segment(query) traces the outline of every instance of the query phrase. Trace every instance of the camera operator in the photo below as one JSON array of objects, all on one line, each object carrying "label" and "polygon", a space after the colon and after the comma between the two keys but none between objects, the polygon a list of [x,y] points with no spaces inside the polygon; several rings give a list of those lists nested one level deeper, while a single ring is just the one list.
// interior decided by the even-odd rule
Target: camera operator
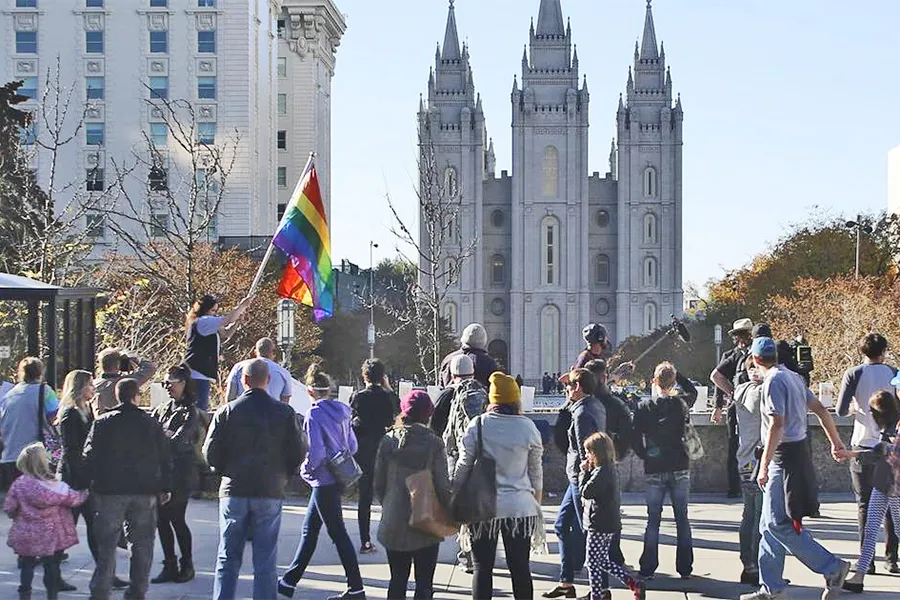
[{"label": "camera operator", "polygon": [[735,345],[733,349],[725,353],[720,362],[710,375],[710,379],[716,387],[716,406],[711,418],[713,423],[721,425],[723,409],[727,407],[725,421],[727,429],[728,450],[727,465],[728,488],[727,497],[732,498],[741,497],[741,488],[737,460],[737,453],[739,445],[736,411],[732,401],[734,390],[741,384],[749,380],[745,367],[749,354],[749,349],[755,334],[760,332],[758,327],[756,332],[751,319],[743,318],[735,321],[729,333]]},{"label": "camera operator", "polygon": [[136,381],[139,387],[145,385],[154,375],[157,369],[155,364],[145,359],[137,357],[125,350],[111,348],[107,348],[100,353],[98,358],[101,374],[94,382],[95,392],[94,411],[96,416],[105,413],[118,404],[115,395],[115,386],[120,379],[127,377]]}]

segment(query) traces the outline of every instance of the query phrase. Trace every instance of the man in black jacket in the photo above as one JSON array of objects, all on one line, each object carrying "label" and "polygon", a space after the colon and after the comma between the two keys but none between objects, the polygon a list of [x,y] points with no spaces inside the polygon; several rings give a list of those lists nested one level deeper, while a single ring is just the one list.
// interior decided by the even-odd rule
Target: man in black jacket
[{"label": "man in black jacket", "polygon": [[266,391],[269,377],[268,365],[263,360],[257,359],[245,365],[241,381],[246,392],[217,411],[204,444],[203,453],[210,467],[222,476],[220,491],[220,540],[213,596],[216,600],[234,599],[248,530],[252,526],[253,533],[254,577],[253,598],[273,598],[277,597],[276,554],[285,484],[304,458],[301,437],[292,407],[270,397]]},{"label": "man in black jacket", "polygon": [[158,422],[134,404],[139,388],[137,380],[126,378],[116,382],[115,395],[119,403],[94,421],[84,446],[84,473],[89,481],[95,507],[94,534],[98,551],[95,569],[90,583],[91,599],[108,600],[112,586],[116,563],[115,555],[122,522],[126,523],[127,538],[131,545],[130,587],[125,592],[125,599],[144,599],[149,583],[149,575],[152,564],[156,527],[156,509],[158,501],[164,503],[170,500],[172,462],[169,442]]},{"label": "man in black jacket", "polygon": [[360,554],[368,554],[376,551],[370,536],[370,520],[376,455],[381,440],[399,412],[399,398],[393,392],[385,373],[384,365],[377,357],[365,361],[362,366],[362,374],[366,387],[353,395],[350,401],[352,412],[352,426],[358,442],[358,451],[355,457],[363,472],[358,484],[358,518],[361,543]]}]

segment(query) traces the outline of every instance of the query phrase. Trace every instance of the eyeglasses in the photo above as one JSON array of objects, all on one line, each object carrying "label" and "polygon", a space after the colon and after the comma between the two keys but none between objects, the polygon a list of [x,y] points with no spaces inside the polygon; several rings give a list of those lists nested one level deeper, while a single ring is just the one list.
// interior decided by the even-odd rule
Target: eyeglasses
[{"label": "eyeglasses", "polygon": [[176,380],[164,380],[162,384],[163,386],[167,388],[177,384],[182,384],[186,383],[182,380]]}]

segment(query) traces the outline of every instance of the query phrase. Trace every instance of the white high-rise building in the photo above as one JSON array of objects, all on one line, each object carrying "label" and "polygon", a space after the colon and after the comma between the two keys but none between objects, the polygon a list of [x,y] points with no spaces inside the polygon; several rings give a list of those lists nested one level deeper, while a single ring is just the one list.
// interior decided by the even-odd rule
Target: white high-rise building
[{"label": "white high-rise building", "polygon": [[278,214],[282,213],[308,160],[310,152],[317,153],[316,165],[323,201],[330,220],[331,182],[331,84],[335,72],[336,52],[346,28],[345,19],[333,0],[282,0],[282,11],[278,20],[278,46],[277,149]]},{"label": "white high-rise building", "polygon": [[[240,139],[215,222],[214,238],[246,239],[271,235],[277,219],[277,138],[277,42],[276,19],[280,12],[280,0],[0,0],[0,37],[3,41],[0,59],[0,82],[24,78],[26,93],[34,98],[25,108],[34,108],[41,96],[48,70],[54,70],[60,60],[60,85],[73,91],[72,101],[78,106],[88,105],[84,126],[75,139],[65,146],[58,162],[57,182],[79,182],[95,193],[110,183],[113,160],[125,165],[135,152],[147,151],[147,140],[164,149],[171,160],[181,160],[174,140],[156,108],[146,101],[152,97],[189,102],[195,116],[197,135],[210,145]],[[150,200],[145,177],[138,172],[129,184],[129,196]],[[35,164],[40,184],[48,180],[49,161],[38,152]],[[100,240],[113,237],[99,228]],[[69,192],[59,191],[57,205]],[[42,125],[38,116],[36,126],[39,137]],[[88,170],[95,174],[86,180]]]}]

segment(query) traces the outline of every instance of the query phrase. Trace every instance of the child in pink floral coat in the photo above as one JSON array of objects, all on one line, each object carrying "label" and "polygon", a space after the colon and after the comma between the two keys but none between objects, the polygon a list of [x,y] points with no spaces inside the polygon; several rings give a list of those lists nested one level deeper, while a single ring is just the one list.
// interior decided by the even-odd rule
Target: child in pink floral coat
[{"label": "child in pink floral coat", "polygon": [[78,544],[72,508],[81,505],[87,499],[87,492],[73,490],[65,483],[57,480],[50,469],[47,451],[41,443],[34,443],[24,448],[17,459],[16,466],[24,474],[11,485],[2,508],[13,520],[8,536],[7,544],[19,555],[20,577],[19,598],[30,598],[35,565],[42,563],[44,571],[43,579],[48,599],[57,599],[61,580],[60,559],[63,551]]}]

